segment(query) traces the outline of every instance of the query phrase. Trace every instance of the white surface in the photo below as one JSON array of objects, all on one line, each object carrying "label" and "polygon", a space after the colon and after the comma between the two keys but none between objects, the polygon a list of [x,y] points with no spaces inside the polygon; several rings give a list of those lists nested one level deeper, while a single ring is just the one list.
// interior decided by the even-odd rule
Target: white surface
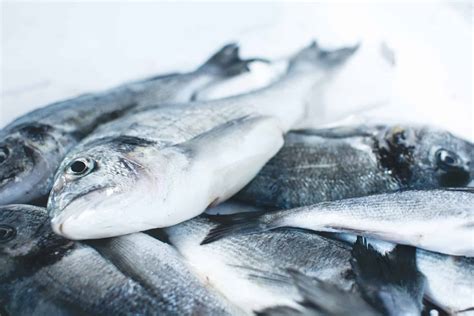
[{"label": "white surface", "polygon": [[[472,94],[472,6],[468,2],[444,3],[383,3],[379,4],[275,3],[149,3],[99,2],[65,3],[3,2],[2,18],[0,126],[36,107],[81,93],[102,89],[129,80],[161,72],[192,69],[223,44],[230,41],[240,41],[244,56],[282,57],[289,54],[315,37],[325,46],[339,46],[361,41],[363,45],[360,53],[328,87],[324,96],[320,96],[323,108],[320,113],[324,119],[338,119],[348,113],[390,101],[390,106],[371,111],[374,116],[421,121],[439,125],[474,140]],[[393,71],[381,60],[380,45],[383,41],[395,51],[396,66]],[[263,70],[245,78],[246,86],[261,85],[269,80],[268,72]],[[392,74],[394,78],[393,91],[391,83]]]}]

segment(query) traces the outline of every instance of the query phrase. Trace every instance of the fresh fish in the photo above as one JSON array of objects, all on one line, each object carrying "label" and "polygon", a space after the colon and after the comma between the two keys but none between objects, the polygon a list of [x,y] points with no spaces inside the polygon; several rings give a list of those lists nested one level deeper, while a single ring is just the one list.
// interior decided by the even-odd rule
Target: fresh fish
[{"label": "fresh fish", "polygon": [[388,193],[329,202],[324,202],[310,206],[293,209],[260,214],[250,213],[224,216],[220,217],[221,225],[212,230],[203,242],[208,243],[218,239],[225,235],[239,234],[246,234],[274,229],[280,227],[294,227],[318,231],[352,233],[375,239],[379,239],[400,244],[410,245],[428,250],[452,255],[469,256],[474,256],[474,245],[471,241],[474,234],[474,188],[459,188],[440,190],[417,190]]},{"label": "fresh fish", "polygon": [[313,44],[292,57],[287,73],[280,80],[265,88],[235,97],[212,101],[173,105],[156,108],[152,106],[100,127],[67,155],[56,174],[48,205],[54,231],[71,239],[87,239],[115,236],[154,228],[170,226],[199,215],[210,205],[214,205],[232,196],[250,181],[270,158],[276,154],[283,144],[283,136],[306,112],[306,96],[315,84],[325,79],[355,52],[357,47],[345,48],[328,52]]},{"label": "fresh fish", "polygon": [[351,256],[351,249],[349,245],[331,240],[310,232],[292,229],[284,229],[247,236],[237,235],[228,237],[207,245],[202,246],[198,244],[215,224],[205,217],[201,216],[180,224],[164,229],[170,242],[183,256],[200,278],[218,290],[237,306],[241,306],[248,313],[277,305],[287,305],[294,308],[298,307],[297,302],[301,297],[294,285],[288,269],[295,269],[303,273],[337,285],[345,290],[351,290],[354,283],[351,274],[350,260]]},{"label": "fresh fish", "polygon": [[337,316],[346,315],[369,316],[380,315],[380,313],[362,299],[360,295],[355,292],[345,291],[333,284],[319,280],[318,278],[313,278],[296,271],[289,271],[293,278],[293,281],[303,299],[299,303],[298,309],[283,305],[267,308],[256,313],[261,316],[291,316],[295,315],[314,316]]},{"label": "fresh fish", "polygon": [[451,314],[467,315],[467,312],[474,313],[474,257],[462,257],[449,256],[438,253],[417,249],[417,261],[418,269],[426,276],[427,280],[426,295],[427,299],[435,305],[440,307]]},{"label": "fresh fish", "polygon": [[102,92],[84,95],[42,107],[15,120],[0,131],[0,205],[12,203],[25,203],[48,195],[52,186],[54,173],[67,152],[99,125],[112,120],[135,108],[165,102],[184,102],[190,100],[195,92],[215,81],[238,74],[247,70],[247,64],[253,60],[241,60],[238,55],[238,48],[234,43],[224,47],[194,72],[153,77],[148,79],[129,83]]},{"label": "fresh fish", "polygon": [[474,177],[474,144],[459,138],[446,131],[426,126],[406,126],[402,125],[382,126],[372,126],[360,125],[314,130],[304,130],[292,132],[286,135],[284,146],[277,155],[268,162],[254,179],[236,197],[248,203],[279,209],[298,207],[322,202],[389,192],[405,189],[432,189],[441,187],[466,186]]},{"label": "fresh fish", "polygon": [[[425,297],[437,308],[450,314],[455,314],[474,310],[474,303],[472,299],[474,295],[474,257],[451,256],[442,254],[421,249],[416,249],[416,261],[418,270],[426,277]],[[384,253],[392,251],[397,245],[378,240],[370,240],[370,244],[378,251]],[[356,242],[358,236],[349,234],[331,234],[331,238],[344,241],[353,244]]]},{"label": "fresh fish", "polygon": [[171,315],[237,315],[242,313],[211,287],[202,283],[191,271],[177,251],[171,246],[142,232],[114,238],[98,240],[91,243],[94,248],[116,266],[126,275],[140,283],[144,288],[160,301],[164,314]]},{"label": "fresh fish", "polygon": [[90,247],[64,239],[54,234],[50,227],[46,209],[25,205],[0,206],[0,304],[9,315],[132,315],[144,314],[157,315],[167,311],[161,301],[132,279],[121,273],[116,267]]},{"label": "fresh fish", "polygon": [[387,254],[381,254],[363,239],[359,238],[355,244],[352,251],[353,257],[351,262],[358,286],[363,296],[367,301],[384,315],[420,315],[423,309],[423,305],[422,301],[425,287],[425,277],[417,270],[416,252],[416,248],[408,246],[398,246],[391,252]]}]

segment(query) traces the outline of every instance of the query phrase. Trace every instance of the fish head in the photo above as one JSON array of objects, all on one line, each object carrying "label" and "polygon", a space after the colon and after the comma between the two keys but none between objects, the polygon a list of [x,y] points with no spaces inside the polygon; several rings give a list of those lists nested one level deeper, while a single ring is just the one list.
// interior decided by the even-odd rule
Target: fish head
[{"label": "fish head", "polygon": [[143,208],[149,209],[154,184],[147,168],[140,163],[139,159],[148,148],[143,144],[134,144],[134,139],[115,139],[102,140],[69,154],[62,163],[56,174],[47,207],[51,220],[52,229],[58,234],[70,239],[76,240],[116,236],[125,234],[142,229],[143,225],[148,225],[145,229],[151,227],[146,223],[137,223],[133,220],[141,221],[138,215]]},{"label": "fish head", "polygon": [[45,209],[38,207],[27,205],[21,205],[12,205],[0,206],[0,255],[12,257],[19,257],[29,255],[37,250],[46,230],[48,230],[48,217]]},{"label": "fish head", "polygon": [[0,137],[0,204],[21,203],[25,203],[47,194],[52,180],[52,175],[57,167],[61,158],[61,153],[62,148],[58,148],[59,144],[53,128],[45,125],[37,124],[27,124],[5,132]]},{"label": "fish head", "polygon": [[473,144],[444,130],[432,127],[396,126],[386,130],[378,150],[382,163],[402,182],[408,187],[416,189],[425,189],[443,187],[457,187],[467,185],[474,177],[474,148]]},{"label": "fish head", "polygon": [[458,187],[468,185],[474,178],[474,144],[468,141],[458,137],[446,131],[440,129],[429,127],[417,129],[416,136],[418,143],[414,150],[413,155],[416,162],[413,166],[413,186],[421,188],[434,187]]}]

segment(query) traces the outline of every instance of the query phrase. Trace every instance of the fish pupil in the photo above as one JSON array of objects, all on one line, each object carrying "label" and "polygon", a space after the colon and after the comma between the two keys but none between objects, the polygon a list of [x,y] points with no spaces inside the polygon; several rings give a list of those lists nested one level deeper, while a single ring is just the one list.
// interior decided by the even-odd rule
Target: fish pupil
[{"label": "fish pupil", "polygon": [[75,173],[82,173],[86,171],[87,169],[87,167],[85,163],[81,161],[75,161],[71,166],[71,171],[73,171]]}]

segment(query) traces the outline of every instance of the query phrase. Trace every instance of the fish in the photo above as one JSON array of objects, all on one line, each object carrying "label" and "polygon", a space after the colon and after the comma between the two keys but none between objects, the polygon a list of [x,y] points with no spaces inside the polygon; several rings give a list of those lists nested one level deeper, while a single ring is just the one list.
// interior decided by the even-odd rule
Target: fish
[{"label": "fish", "polygon": [[246,213],[214,217],[222,223],[212,230],[201,244],[210,243],[226,235],[241,234],[247,234],[274,229],[280,227],[294,227],[325,232],[340,232],[356,234],[370,238],[379,239],[395,243],[408,245],[436,252],[457,256],[474,256],[474,245],[470,242],[474,233],[474,188],[454,188],[450,189],[418,190],[410,190],[328,202],[323,202],[309,206],[272,212],[254,213]]},{"label": "fish", "polygon": [[244,313],[238,307],[234,306],[215,290],[199,280],[192,272],[179,253],[170,245],[143,233],[136,233],[128,235],[112,238],[91,241],[87,243],[94,248],[103,256],[111,262],[125,275],[138,282],[157,299],[161,302],[163,313],[175,315],[239,315]]},{"label": "fish", "polygon": [[287,72],[279,80],[264,88],[232,97],[208,101],[200,101],[156,107],[151,106],[99,127],[66,155],[56,174],[47,206],[52,222],[53,231],[67,238],[77,240],[112,237],[135,232],[174,225],[199,215],[209,207],[221,203],[236,193],[252,179],[266,162],[277,153],[283,144],[283,135],[305,115],[308,93],[317,87],[318,83],[328,80],[357,50],[358,46],[349,47],[328,51],[314,43],[300,51],[291,58]]},{"label": "fish", "polygon": [[[416,248],[416,261],[417,269],[426,277],[425,294],[426,303],[431,303],[434,308],[442,312],[449,314],[459,314],[470,310],[474,310],[474,305],[472,299],[474,292],[473,284],[474,284],[474,257],[454,256],[447,255]],[[394,250],[397,245],[376,239],[370,239],[369,244],[380,253],[385,254]],[[331,233],[324,236],[351,244],[355,244],[357,240],[357,236],[351,234]]]},{"label": "fish", "polygon": [[299,303],[298,309],[283,305],[270,307],[255,313],[260,316],[291,316],[295,315],[316,316],[329,316],[350,315],[369,316],[380,315],[380,312],[375,309],[370,305],[356,292],[345,291],[333,284],[322,281],[315,277],[310,277],[296,270],[288,270],[292,276],[294,284],[303,298]]},{"label": "fish", "polygon": [[423,309],[423,297],[425,289],[426,278],[417,268],[416,248],[402,245],[397,245],[394,250],[386,254],[381,254],[377,251],[364,239],[359,237],[353,247],[351,263],[358,286],[363,296],[367,301],[384,315],[420,315]]},{"label": "fish", "polygon": [[50,227],[46,209],[34,206],[18,205],[0,206],[0,304],[8,315],[130,315],[145,314],[156,315],[164,313],[166,309],[162,302],[138,283],[120,272],[116,267],[92,248],[84,244],[67,240],[53,233]]},{"label": "fish", "polygon": [[474,177],[474,144],[436,127],[401,124],[379,125],[360,124],[327,128],[292,131],[285,136],[285,144],[278,154],[269,161],[249,184],[237,194],[236,199],[249,203],[276,209],[285,209],[310,205],[325,201],[330,201],[409,189],[433,189],[445,187],[465,187]]},{"label": "fish", "polygon": [[314,233],[295,229],[281,229],[269,232],[265,232],[249,236],[241,235],[229,236],[213,243],[203,246],[199,245],[200,241],[216,224],[209,219],[206,214],[171,227],[162,230],[169,241],[185,259],[192,268],[194,273],[221,293],[234,304],[243,308],[246,313],[250,313],[274,306],[283,305],[298,308],[297,301],[302,298],[293,282],[289,269],[297,270],[305,274],[336,285],[345,290],[352,290],[354,286],[350,263],[351,253],[351,246],[322,237]]},{"label": "fish", "polygon": [[237,75],[248,70],[248,66],[254,59],[242,60],[239,56],[239,47],[235,44],[227,44],[194,72],[155,76],[147,79],[127,83],[105,91],[83,95],[48,105],[23,115],[0,130],[0,205],[31,202],[42,204],[52,188],[54,173],[67,153],[82,139],[89,134],[99,125],[122,116],[135,109],[165,102],[188,102],[197,90],[207,87],[212,83]]}]

